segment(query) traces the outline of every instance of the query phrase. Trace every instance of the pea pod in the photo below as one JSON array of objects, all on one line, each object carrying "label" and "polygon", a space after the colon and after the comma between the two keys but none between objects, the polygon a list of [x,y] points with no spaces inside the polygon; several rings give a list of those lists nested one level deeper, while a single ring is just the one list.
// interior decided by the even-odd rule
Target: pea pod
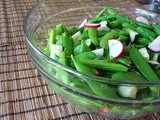
[{"label": "pea pod", "polygon": [[64,33],[64,29],[62,24],[58,24],[55,29],[55,30],[58,35],[62,35],[60,34]]},{"label": "pea pod", "polygon": [[89,37],[95,46],[98,46],[99,45],[99,41],[97,37],[97,29],[93,28],[89,28],[88,31],[88,33]]},{"label": "pea pod", "polygon": [[90,60],[84,59],[79,61],[87,65],[88,66],[95,68],[106,70],[111,71],[115,71],[116,72],[121,71],[125,72],[129,70],[128,69],[126,66],[116,63],[103,60],[97,60],[99,59]]},{"label": "pea pod", "polygon": [[[94,93],[100,96],[105,97],[113,98],[117,98],[117,96],[115,91],[116,90],[103,83],[95,81],[96,80],[85,79],[85,80],[88,84]],[[83,73],[91,75],[95,75],[95,70],[93,68],[89,67],[84,64],[83,64],[77,60],[72,56],[71,57],[77,70]]]},{"label": "pea pod", "polygon": [[104,35],[100,41],[100,47],[104,48],[108,47],[108,40],[113,39],[118,35],[118,31],[112,31],[108,32],[105,36]]},{"label": "pea pod", "polygon": [[143,76],[138,75],[134,72],[118,72],[112,75],[112,77],[113,80],[119,80],[122,81],[120,80],[125,81],[138,82],[136,81],[141,82],[145,82],[146,81]]},{"label": "pea pod", "polygon": [[132,47],[130,50],[130,54],[129,55],[134,64],[140,71],[143,75],[148,81],[158,81],[159,79],[155,72],[153,70],[147,62],[140,53],[135,47]]},{"label": "pea pod", "polygon": [[[89,46],[88,47],[84,41],[81,41],[81,44],[75,47],[74,51],[74,55],[81,54],[79,53],[88,52],[92,50],[90,49]],[[69,49],[69,48],[68,47],[68,49]]]},{"label": "pea pod", "polygon": [[[57,72],[55,76],[56,78],[66,84],[69,84],[71,80],[70,78],[70,74],[64,70],[60,68],[57,68]],[[64,65],[68,66],[68,62],[69,62],[66,56],[66,53],[64,52],[62,52],[59,58],[58,62]]]},{"label": "pea pod", "polygon": [[156,35],[160,35],[160,23],[153,23],[152,25],[154,29],[154,31],[158,34]]},{"label": "pea pod", "polygon": [[69,38],[65,32],[63,35],[62,33],[62,44],[67,55],[70,56],[73,52],[73,41],[71,37]]},{"label": "pea pod", "polygon": [[136,29],[136,26],[135,25],[128,22],[124,22],[123,24],[122,22],[122,26],[125,28],[128,28],[134,30]]},{"label": "pea pod", "polygon": [[81,53],[75,56],[75,58],[79,60],[82,59],[94,59],[98,57],[97,54],[96,54],[93,52],[84,52],[82,53]]},{"label": "pea pod", "polygon": [[153,30],[153,27],[150,25],[137,21],[136,20],[136,24],[141,27],[145,29],[148,29]]},{"label": "pea pod", "polygon": [[145,38],[147,38],[151,40],[152,42],[156,37],[155,33],[147,29],[141,27],[137,27],[136,30],[139,34],[140,34]]},{"label": "pea pod", "polygon": [[137,40],[137,43],[141,45],[148,46],[149,44],[149,43],[153,42],[151,40],[143,37],[139,37]]},{"label": "pea pod", "polygon": [[115,15],[119,13],[114,9],[110,7],[108,7],[106,8],[108,13],[112,15]]}]

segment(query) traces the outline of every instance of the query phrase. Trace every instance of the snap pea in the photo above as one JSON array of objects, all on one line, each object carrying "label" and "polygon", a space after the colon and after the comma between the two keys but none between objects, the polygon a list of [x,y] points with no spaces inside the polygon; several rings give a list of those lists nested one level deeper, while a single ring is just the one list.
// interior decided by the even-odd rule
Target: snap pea
[{"label": "snap pea", "polygon": [[125,28],[128,28],[134,30],[136,29],[136,26],[135,25],[128,22],[124,22],[123,24],[122,22],[122,26]]},{"label": "snap pea", "polygon": [[123,29],[118,32],[118,36],[122,35],[127,36],[129,35],[129,32],[125,29]]},{"label": "snap pea", "polygon": [[73,52],[73,41],[71,37],[69,38],[65,32],[62,36],[62,44],[67,55],[70,56]]},{"label": "snap pea", "polygon": [[81,59],[94,59],[98,57],[96,53],[95,55],[95,53],[90,51],[91,52],[84,52],[79,54],[73,57],[75,57],[75,58],[80,60]]},{"label": "snap pea", "polygon": [[100,41],[100,47],[105,48],[109,47],[108,46],[108,40],[116,38],[117,34],[118,36],[118,31],[113,30],[113,31],[108,32],[105,36],[104,35]]},{"label": "snap pea", "polygon": [[[100,96],[105,97],[113,98],[117,98],[117,96],[114,89],[107,85],[103,83],[98,82],[94,80],[86,79],[88,80],[85,80],[88,84],[94,93]],[[71,57],[77,70],[83,73],[91,75],[95,75],[95,72],[93,72],[93,68],[91,67],[89,67],[83,64],[77,60],[72,56]]]},{"label": "snap pea", "polygon": [[136,82],[145,82],[146,81],[144,77],[139,75],[134,72],[118,72],[112,75],[112,77],[113,80],[120,80],[121,81],[122,80]]},{"label": "snap pea", "polygon": [[152,23],[154,24],[150,24],[153,26],[154,30],[157,34],[158,35],[160,35],[160,23]]},{"label": "snap pea", "polygon": [[156,37],[155,33],[151,31],[148,29],[140,27],[138,27],[137,26],[136,31],[140,34],[145,38],[150,39],[152,42]]},{"label": "snap pea", "polygon": [[122,26],[122,24],[120,20],[114,20],[116,21],[109,22],[110,27],[113,28],[121,28]]},{"label": "snap pea", "polygon": [[95,46],[98,46],[99,45],[99,41],[97,37],[97,29],[93,28],[89,28],[88,31],[88,33],[89,37]]},{"label": "snap pea", "polygon": [[100,69],[112,71],[116,72],[121,71],[125,72],[129,70],[128,69],[126,66],[116,63],[112,62],[105,61],[107,60],[96,60],[98,59],[90,60],[84,59],[79,61],[91,67],[97,68]]},{"label": "snap pea", "polygon": [[145,29],[148,29],[153,30],[153,27],[150,25],[146,24],[142,22],[136,21],[136,24],[141,27]]},{"label": "snap pea", "polygon": [[98,23],[102,21],[104,21],[108,19],[108,16],[99,16],[101,17],[91,19],[87,22],[92,23]]},{"label": "snap pea", "polygon": [[139,37],[137,40],[137,43],[141,45],[148,46],[148,44],[152,42],[151,40],[143,37]]},{"label": "snap pea", "polygon": [[[71,82],[70,75],[70,74],[61,68],[57,68],[57,72],[55,76],[56,78],[66,84],[69,84]],[[68,66],[68,62],[70,62],[68,60],[65,52],[62,52],[59,58],[58,62],[64,65]]]},{"label": "snap pea", "polygon": [[123,41],[121,42],[126,42],[128,39],[128,37],[123,35],[120,35],[118,38],[118,40]]},{"label": "snap pea", "polygon": [[[79,53],[88,52],[92,50],[90,49],[89,46],[88,47],[84,41],[81,41],[81,44],[76,46],[74,50],[74,55],[81,54]],[[69,47],[68,49],[70,49]]]},{"label": "snap pea", "polygon": [[62,24],[58,24],[55,29],[55,30],[58,35],[62,35],[60,34],[64,33],[64,29]]},{"label": "snap pea", "polygon": [[134,64],[140,71],[143,75],[148,81],[158,81],[159,79],[155,72],[153,70],[147,62],[140,53],[135,47],[132,47],[130,50],[130,54],[129,55],[131,59]]},{"label": "snap pea", "polygon": [[108,13],[112,15],[116,15],[118,12],[114,9],[110,7],[107,7],[106,9]]}]

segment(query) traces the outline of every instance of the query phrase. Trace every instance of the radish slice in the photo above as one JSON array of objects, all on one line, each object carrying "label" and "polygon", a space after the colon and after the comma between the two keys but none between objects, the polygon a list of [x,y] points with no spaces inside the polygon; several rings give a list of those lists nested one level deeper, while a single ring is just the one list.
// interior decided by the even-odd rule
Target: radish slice
[{"label": "radish slice", "polygon": [[160,63],[156,61],[152,60],[148,60],[148,62],[152,64],[159,65]]},{"label": "radish slice", "polygon": [[88,28],[97,28],[101,26],[99,23],[87,23],[83,25],[85,26],[83,27]]},{"label": "radish slice", "polygon": [[134,42],[136,35],[138,35],[138,33],[136,31],[129,29],[128,30],[131,42]]},{"label": "radish slice", "polygon": [[122,53],[124,48],[123,44],[118,40],[114,39],[108,41],[109,47],[109,55],[110,59],[118,58]]},{"label": "radish slice", "polygon": [[91,51],[93,52],[100,57],[103,57],[104,53],[104,49],[102,48],[98,49]]},{"label": "radish slice", "polygon": [[148,61],[149,60],[149,56],[148,52],[146,48],[142,48],[138,49],[138,50],[143,57]]},{"label": "radish slice", "polygon": [[148,48],[153,51],[155,52],[159,52],[160,50],[160,34],[155,40],[148,45]]},{"label": "radish slice", "polygon": [[111,29],[107,26],[107,21],[101,21],[100,24],[100,28],[99,26],[98,31],[107,31]]},{"label": "radish slice", "polygon": [[85,24],[86,24],[88,20],[86,19],[82,20],[84,21],[79,25],[79,28],[83,28]]},{"label": "radish slice", "polygon": [[148,25],[150,25],[149,21],[144,17],[142,16],[138,16],[137,18],[136,16],[136,21],[138,21],[144,23]]},{"label": "radish slice", "polygon": [[99,108],[99,112],[104,113],[108,113],[109,111],[109,109],[107,108]]}]

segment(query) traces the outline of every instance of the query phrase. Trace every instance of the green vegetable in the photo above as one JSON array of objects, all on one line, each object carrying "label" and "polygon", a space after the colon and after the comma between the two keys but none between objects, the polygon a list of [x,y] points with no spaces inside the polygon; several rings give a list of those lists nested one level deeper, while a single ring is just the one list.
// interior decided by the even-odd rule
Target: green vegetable
[{"label": "green vegetable", "polygon": [[105,70],[114,71],[116,72],[121,71],[125,72],[128,71],[128,68],[125,66],[117,63],[105,61],[106,60],[96,60],[98,59],[90,60],[84,59],[79,61],[81,62],[91,67],[92,67]]},{"label": "green vegetable", "polygon": [[99,41],[97,37],[97,29],[93,28],[89,28],[88,31],[89,38],[90,38],[94,45],[98,46],[99,45]]},{"label": "green vegetable", "polygon": [[135,47],[132,47],[130,51],[130,55],[129,55],[132,61],[135,65],[140,71],[143,75],[148,81],[158,81],[159,79],[155,72],[153,70],[147,62],[140,53]]},{"label": "green vegetable", "polygon": [[116,37],[118,33],[118,31],[112,31],[108,32],[105,36],[104,35],[100,41],[100,47],[105,48],[109,47],[108,46],[108,40],[116,38]]}]

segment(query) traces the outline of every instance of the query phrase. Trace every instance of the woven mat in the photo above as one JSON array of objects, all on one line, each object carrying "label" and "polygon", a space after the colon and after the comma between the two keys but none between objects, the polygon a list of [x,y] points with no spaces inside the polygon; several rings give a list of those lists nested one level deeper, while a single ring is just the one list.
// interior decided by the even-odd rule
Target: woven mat
[{"label": "woven mat", "polygon": [[[25,41],[23,30],[23,20],[27,13],[33,5],[38,2],[35,0],[0,0],[0,60],[0,120],[13,120],[11,119],[20,120],[46,120],[50,119],[57,120],[63,119],[70,120],[102,120],[104,119],[94,115],[88,114],[77,109],[73,107],[69,104],[65,102],[57,95],[50,90],[45,82],[38,73],[34,66],[32,64],[27,54],[26,46]],[[54,0],[57,7],[62,2],[67,4],[75,2],[79,2],[79,4],[83,4],[84,1],[92,2],[98,0]],[[137,4],[133,1],[125,0],[115,0],[114,2],[111,0],[106,0],[118,5],[133,5]],[[160,120],[160,116],[157,112],[152,115],[143,117],[135,120]]]}]

